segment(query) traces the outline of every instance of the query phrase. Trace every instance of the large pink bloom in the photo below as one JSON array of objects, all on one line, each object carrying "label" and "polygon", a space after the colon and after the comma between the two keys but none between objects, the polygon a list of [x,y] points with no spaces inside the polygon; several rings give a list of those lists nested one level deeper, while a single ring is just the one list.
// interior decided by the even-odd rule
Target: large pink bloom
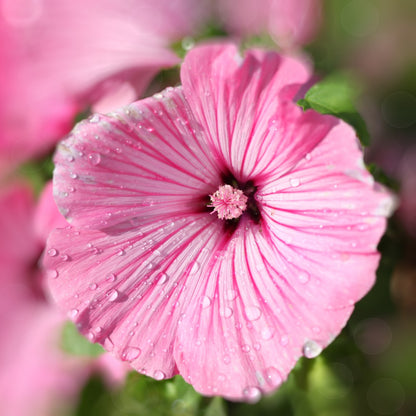
[{"label": "large pink bloom", "polygon": [[51,416],[59,414],[58,410],[68,404],[67,400],[74,396],[87,376],[87,369],[80,361],[65,357],[59,350],[59,327],[62,323],[62,319],[44,300],[40,287],[40,274],[36,269],[36,261],[41,251],[41,245],[36,237],[33,227],[33,220],[35,213],[35,204],[29,188],[17,183],[13,188],[3,189],[0,196],[0,287],[2,295],[0,305],[0,317],[2,324],[0,335],[2,341],[0,348],[0,414],[18,416]]},{"label": "large pink bloom", "polygon": [[178,63],[178,59],[169,48],[170,43],[179,37],[189,33],[199,20],[201,11],[200,2],[193,0],[123,0],[0,0],[0,172],[29,157],[43,153],[72,128],[74,115],[90,106],[107,110],[133,101],[145,88],[152,77],[162,68]]},{"label": "large pink bloom", "polygon": [[73,227],[54,231],[49,238],[45,262],[52,276],[49,282],[54,298],[82,330],[142,373],[160,379],[179,373],[201,393],[237,399],[254,400],[279,386],[300,356],[315,357],[339,332],[352,312],[354,303],[368,291],[374,281],[379,255],[376,250],[392,201],[390,196],[375,184],[365,168],[354,129],[337,119],[310,111],[304,112],[292,101],[311,74],[302,62],[270,52],[250,50],[243,60],[234,45],[209,45],[193,49],[186,57],[181,72],[183,86],[169,89],[108,115],[97,115],[77,126],[71,135],[60,144],[55,159],[54,194],[59,207]]},{"label": "large pink bloom", "polygon": [[0,319],[2,323],[0,334],[0,414],[10,416],[56,416],[76,398],[82,385],[91,372],[97,370],[105,374],[110,383],[118,382],[127,372],[108,353],[93,362],[89,358],[72,357],[64,353],[60,348],[62,327],[64,320],[60,313],[45,299],[42,287],[42,274],[36,263],[46,240],[45,233],[53,226],[63,226],[67,223],[57,211],[52,198],[51,187],[47,185],[37,208],[30,187],[20,183],[1,190],[0,197],[0,288],[2,295],[0,303]]},{"label": "large pink bloom", "polygon": [[269,33],[274,40],[281,46],[285,48],[306,44],[312,40],[316,35],[320,27],[322,8],[321,0],[241,0],[237,3],[233,0],[218,0],[216,3],[219,17],[230,32],[242,36],[265,33]]}]

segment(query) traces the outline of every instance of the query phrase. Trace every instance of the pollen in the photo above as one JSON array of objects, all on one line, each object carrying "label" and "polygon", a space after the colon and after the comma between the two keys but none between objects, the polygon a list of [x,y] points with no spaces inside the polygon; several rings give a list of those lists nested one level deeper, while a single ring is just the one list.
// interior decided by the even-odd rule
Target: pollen
[{"label": "pollen", "polygon": [[229,220],[239,218],[243,213],[247,207],[247,196],[241,190],[233,188],[231,185],[221,185],[216,192],[211,195],[210,196],[211,203],[207,206],[213,208],[213,212],[217,213],[219,218],[222,219]]}]

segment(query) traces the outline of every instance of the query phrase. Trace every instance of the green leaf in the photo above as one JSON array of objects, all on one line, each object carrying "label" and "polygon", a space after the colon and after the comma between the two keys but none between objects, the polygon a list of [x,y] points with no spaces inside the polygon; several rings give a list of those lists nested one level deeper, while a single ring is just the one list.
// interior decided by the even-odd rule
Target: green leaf
[{"label": "green leaf", "polygon": [[312,360],[302,359],[298,364],[295,369],[290,375],[288,381],[289,396],[292,404],[294,416],[355,416],[355,406],[352,389],[352,378],[347,368],[341,364],[328,362],[321,356]]},{"label": "green leaf", "polygon": [[67,322],[64,326],[62,331],[61,342],[61,348],[69,354],[74,355],[83,356],[96,357],[102,354],[104,350],[101,345],[91,343],[83,336],[79,333],[75,325],[71,322]]},{"label": "green leaf", "polygon": [[357,92],[357,87],[354,83],[351,78],[344,74],[335,74],[319,82],[310,88],[303,99],[299,100],[298,103],[304,110],[313,109],[319,113],[333,115],[343,120],[352,126],[355,130],[363,146],[369,145],[370,139],[368,131],[365,122],[356,109],[354,104],[356,100]]},{"label": "green leaf", "polygon": [[224,405],[224,401],[221,397],[217,396],[218,397],[213,397],[205,409],[203,413],[203,416],[227,416],[227,413]]},{"label": "green leaf", "polygon": [[36,195],[39,195],[43,189],[45,183],[52,179],[52,177],[54,166],[52,159],[52,154],[42,159],[29,161],[20,166],[17,171],[17,174],[28,180],[31,184],[34,190]]}]

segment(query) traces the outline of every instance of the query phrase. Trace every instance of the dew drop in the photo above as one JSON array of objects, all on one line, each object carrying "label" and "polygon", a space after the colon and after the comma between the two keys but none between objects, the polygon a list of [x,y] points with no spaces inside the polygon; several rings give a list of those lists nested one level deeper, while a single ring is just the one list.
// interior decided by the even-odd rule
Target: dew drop
[{"label": "dew drop", "polygon": [[261,330],[261,336],[263,340],[269,340],[273,337],[274,333],[272,329],[268,327],[266,327]]},{"label": "dew drop", "polygon": [[87,337],[90,342],[94,342],[96,338],[95,334],[91,332],[88,332]]},{"label": "dew drop", "polygon": [[246,353],[250,352],[250,350],[251,350],[249,345],[245,344],[241,346],[241,350]]},{"label": "dew drop", "polygon": [[96,290],[98,287],[99,286],[95,283],[91,283],[89,286],[89,289],[92,290]]},{"label": "dew drop", "polygon": [[69,314],[69,315],[71,318],[75,318],[78,314],[79,313],[78,309],[72,309]]},{"label": "dew drop", "polygon": [[307,340],[304,345],[303,348],[303,353],[306,358],[314,358],[318,356],[322,351],[322,347],[316,342],[312,340]]},{"label": "dew drop", "polygon": [[77,179],[78,177],[79,176],[75,173],[71,172],[69,175],[71,179]]},{"label": "dew drop", "polygon": [[230,301],[235,300],[237,296],[237,292],[234,290],[231,289],[227,291],[226,295],[226,299]]},{"label": "dew drop", "polygon": [[158,284],[162,285],[166,283],[168,280],[168,275],[165,273],[160,273],[159,275]]},{"label": "dew drop", "polygon": [[232,316],[233,312],[232,308],[228,307],[224,307],[226,308],[220,310],[220,315],[223,317],[228,318]]},{"label": "dew drop", "polygon": [[270,367],[266,369],[265,373],[266,379],[268,383],[275,387],[281,384],[282,383],[282,379],[277,369],[273,367]]},{"label": "dew drop", "polygon": [[305,155],[305,159],[309,161],[309,159],[310,161],[312,157],[310,153],[308,153]]},{"label": "dew drop", "polygon": [[157,370],[153,373],[153,378],[157,380],[162,380],[166,377],[165,373],[161,372],[163,371]]},{"label": "dew drop", "polygon": [[298,277],[300,282],[300,283],[305,284],[309,281],[310,277],[310,276],[306,271],[305,273],[304,271],[300,273]]},{"label": "dew drop", "polygon": [[119,295],[119,293],[116,289],[112,289],[107,293],[108,299],[111,302],[113,302],[117,300]]},{"label": "dew drop", "polygon": [[290,185],[293,187],[298,187],[300,184],[300,180],[297,178],[291,178],[290,181]]},{"label": "dew drop", "polygon": [[98,114],[94,114],[94,115],[90,117],[89,122],[92,123],[98,123],[100,120],[100,116]]},{"label": "dew drop", "polygon": [[211,304],[211,299],[207,296],[203,296],[201,300],[201,304],[202,308],[208,308]]},{"label": "dew drop", "polygon": [[113,273],[111,274],[105,279],[109,282],[114,282],[116,279],[116,275]]},{"label": "dew drop", "polygon": [[200,267],[200,266],[198,262],[194,262],[190,271],[190,274],[194,274],[197,273]]},{"label": "dew drop", "polygon": [[287,335],[283,335],[280,339],[280,343],[282,346],[286,346],[288,344],[289,340],[288,336]]},{"label": "dew drop", "polygon": [[57,278],[59,274],[57,270],[48,270],[46,274],[47,274],[47,277],[51,279],[55,279]]},{"label": "dew drop", "polygon": [[117,251],[117,255],[120,256],[122,256],[126,254],[125,251],[126,250],[120,249]]},{"label": "dew drop", "polygon": [[139,348],[130,346],[127,346],[124,350],[121,356],[121,359],[124,361],[130,362],[138,358],[141,353],[141,351]]},{"label": "dew drop", "polygon": [[92,153],[88,155],[88,158],[91,164],[94,165],[98,165],[101,161],[101,155],[97,153]]},{"label": "dew drop", "polygon": [[230,364],[231,363],[231,359],[229,355],[225,355],[223,358],[223,362],[226,364]]},{"label": "dew drop", "polygon": [[259,307],[256,306],[246,307],[245,311],[247,318],[249,321],[253,321],[259,319],[261,315],[261,311]]},{"label": "dew drop", "polygon": [[58,254],[58,251],[56,249],[52,248],[48,250],[47,253],[49,256],[54,257]]},{"label": "dew drop", "polygon": [[247,386],[243,391],[243,395],[249,403],[254,403],[260,400],[261,396],[261,392],[259,388],[252,386]]}]

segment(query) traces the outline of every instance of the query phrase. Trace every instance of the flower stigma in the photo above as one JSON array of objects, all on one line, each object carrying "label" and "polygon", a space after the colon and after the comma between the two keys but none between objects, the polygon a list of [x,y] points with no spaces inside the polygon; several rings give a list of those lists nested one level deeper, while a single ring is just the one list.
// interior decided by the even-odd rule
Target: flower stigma
[{"label": "flower stigma", "polygon": [[212,212],[216,212],[219,218],[227,220],[236,219],[240,217],[247,208],[247,203],[248,197],[240,190],[235,188],[230,185],[226,184],[227,185],[221,185],[216,192],[210,195],[211,204],[208,205],[208,207],[214,208]]}]

